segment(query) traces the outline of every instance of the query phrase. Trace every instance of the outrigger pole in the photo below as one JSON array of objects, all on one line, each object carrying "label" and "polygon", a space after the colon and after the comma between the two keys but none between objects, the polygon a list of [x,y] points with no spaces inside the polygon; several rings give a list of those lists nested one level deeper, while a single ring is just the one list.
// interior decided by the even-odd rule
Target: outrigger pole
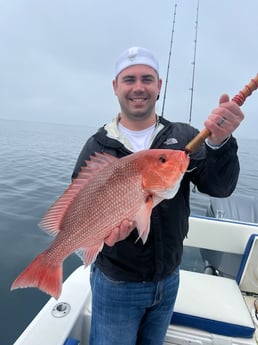
[{"label": "outrigger pole", "polygon": [[167,71],[165,85],[163,101],[162,108],[161,116],[163,117],[164,115],[165,102],[166,98],[167,87],[169,75],[170,62],[171,58],[173,42],[174,34],[175,22],[176,12],[177,4],[175,4],[174,9],[173,23],[172,28],[171,35],[170,46],[168,60]]}]

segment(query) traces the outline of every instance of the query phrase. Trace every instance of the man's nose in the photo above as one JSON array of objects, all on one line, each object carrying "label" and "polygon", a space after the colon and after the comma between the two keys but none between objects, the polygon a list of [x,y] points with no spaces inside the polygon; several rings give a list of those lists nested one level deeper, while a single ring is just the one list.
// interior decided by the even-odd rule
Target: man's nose
[{"label": "man's nose", "polygon": [[145,89],[145,87],[142,81],[140,80],[136,80],[134,84],[134,91],[144,91]]}]

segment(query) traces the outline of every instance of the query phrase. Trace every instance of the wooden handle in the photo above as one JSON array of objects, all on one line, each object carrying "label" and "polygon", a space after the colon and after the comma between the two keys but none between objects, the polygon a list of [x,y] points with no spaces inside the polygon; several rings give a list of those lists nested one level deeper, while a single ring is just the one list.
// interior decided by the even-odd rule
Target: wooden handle
[{"label": "wooden handle", "polygon": [[[258,73],[239,93],[232,98],[232,101],[239,105],[240,107],[245,102],[246,98],[252,94],[252,92],[258,88]],[[189,154],[193,153],[205,140],[205,139],[211,135],[211,131],[206,128],[204,128],[201,132],[188,143],[185,148],[185,151]]]}]

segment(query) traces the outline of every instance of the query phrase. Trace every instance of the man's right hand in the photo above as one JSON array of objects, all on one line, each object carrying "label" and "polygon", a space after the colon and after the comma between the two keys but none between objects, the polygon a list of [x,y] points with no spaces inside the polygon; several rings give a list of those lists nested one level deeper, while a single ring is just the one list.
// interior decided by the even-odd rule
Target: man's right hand
[{"label": "man's right hand", "polygon": [[124,220],[123,220],[119,227],[116,227],[111,233],[108,237],[106,237],[104,241],[106,245],[110,246],[110,247],[114,245],[117,242],[124,240],[131,232],[135,227],[136,225],[134,221]]}]

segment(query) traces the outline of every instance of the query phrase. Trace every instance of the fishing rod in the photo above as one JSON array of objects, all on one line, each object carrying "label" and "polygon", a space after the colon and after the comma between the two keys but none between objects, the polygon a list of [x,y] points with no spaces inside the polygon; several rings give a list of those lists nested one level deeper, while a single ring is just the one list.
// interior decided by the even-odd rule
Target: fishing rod
[{"label": "fishing rod", "polygon": [[192,77],[192,82],[190,90],[191,92],[190,102],[189,119],[189,124],[191,124],[192,116],[193,98],[194,89],[195,75],[196,57],[197,46],[198,28],[199,7],[199,0],[197,2],[196,18],[195,25],[195,29],[194,48],[194,52],[192,66],[193,64]]},{"label": "fishing rod", "polygon": [[172,29],[171,36],[170,45],[168,61],[167,70],[165,85],[163,101],[162,108],[161,117],[165,116],[164,115],[164,112],[166,96],[168,80],[169,75],[170,63],[172,51],[173,42],[174,34],[175,22],[176,12],[177,4],[175,4],[174,13]]},{"label": "fishing rod", "polygon": [[[236,103],[237,105],[241,106],[245,102],[246,98],[252,94],[258,87],[258,74],[252,79],[251,79],[249,83],[236,95],[232,98],[232,101]],[[185,148],[186,153],[190,154],[194,152],[211,134],[210,130],[206,128],[205,128],[187,144]]]}]

